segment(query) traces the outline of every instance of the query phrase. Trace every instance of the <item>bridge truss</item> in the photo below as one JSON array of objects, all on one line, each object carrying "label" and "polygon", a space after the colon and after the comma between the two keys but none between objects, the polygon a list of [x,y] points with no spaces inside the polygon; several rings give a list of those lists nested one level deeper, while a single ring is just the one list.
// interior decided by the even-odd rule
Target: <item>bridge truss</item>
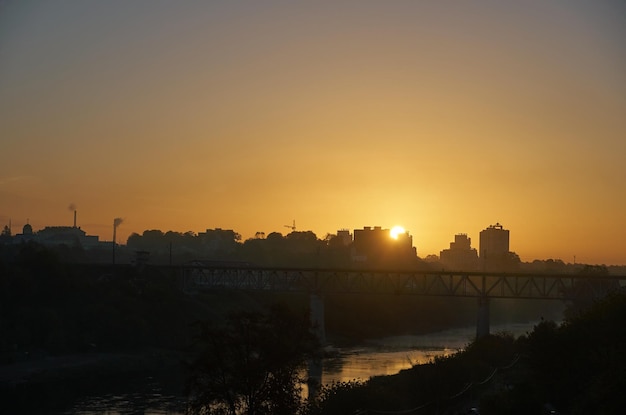
[{"label": "bridge truss", "polygon": [[607,276],[552,274],[523,274],[460,272],[390,271],[380,270],[316,269],[298,269],[280,268],[186,266],[182,267],[184,288],[190,291],[208,289],[226,289],[266,291],[300,292],[322,294],[379,294],[495,298],[542,299],[565,300],[586,297],[598,298],[613,290],[626,286],[626,276]]}]

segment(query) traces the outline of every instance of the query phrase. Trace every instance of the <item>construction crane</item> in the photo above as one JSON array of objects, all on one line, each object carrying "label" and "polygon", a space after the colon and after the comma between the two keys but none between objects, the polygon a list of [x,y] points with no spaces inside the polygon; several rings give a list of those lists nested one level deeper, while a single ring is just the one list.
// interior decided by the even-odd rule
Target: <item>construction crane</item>
[{"label": "construction crane", "polygon": [[286,227],[290,229],[291,229],[292,232],[295,232],[296,230],[296,225],[295,220],[294,218],[292,225],[283,225]]}]

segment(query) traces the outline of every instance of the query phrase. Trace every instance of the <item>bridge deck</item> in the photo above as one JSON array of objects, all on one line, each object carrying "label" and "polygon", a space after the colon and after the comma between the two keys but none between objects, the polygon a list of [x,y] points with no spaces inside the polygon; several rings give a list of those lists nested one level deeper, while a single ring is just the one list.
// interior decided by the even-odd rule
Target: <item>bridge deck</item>
[{"label": "bridge deck", "polygon": [[612,290],[626,286],[626,276],[616,276],[521,274],[467,272],[444,272],[318,269],[278,269],[243,267],[239,268],[223,267],[185,266],[182,270],[185,287],[195,289],[227,289],[346,294],[383,294],[437,296],[543,299],[572,299],[584,296],[601,296]]}]

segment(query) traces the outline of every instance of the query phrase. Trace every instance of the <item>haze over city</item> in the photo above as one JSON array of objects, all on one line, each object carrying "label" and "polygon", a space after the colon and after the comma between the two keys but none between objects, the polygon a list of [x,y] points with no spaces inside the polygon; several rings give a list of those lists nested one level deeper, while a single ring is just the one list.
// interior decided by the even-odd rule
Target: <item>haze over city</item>
[{"label": "haze over city", "polygon": [[477,243],[479,231],[499,221],[511,231],[511,248],[524,261],[553,258],[584,263],[626,264],[626,191],[626,6],[620,1],[434,2],[384,2],[362,1],[300,3],[286,2],[181,2],[137,0],[127,1],[0,1],[0,133],[3,159],[0,165],[0,226],[10,222],[17,232],[28,221],[36,230],[49,225],[72,225],[74,203],[81,228],[110,241],[115,218],[124,219],[117,231],[118,241],[125,241],[131,233],[151,229],[200,232],[212,228],[234,229],[246,239],[261,231],[287,233],[294,218],[298,230],[311,230],[321,238],[342,228],[401,225],[412,235],[419,257],[445,250],[456,233],[466,233]]}]

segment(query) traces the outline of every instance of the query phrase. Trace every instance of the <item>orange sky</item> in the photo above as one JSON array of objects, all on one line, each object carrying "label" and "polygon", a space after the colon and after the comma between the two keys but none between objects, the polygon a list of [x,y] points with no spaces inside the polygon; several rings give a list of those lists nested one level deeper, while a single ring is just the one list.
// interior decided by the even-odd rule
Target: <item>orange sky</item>
[{"label": "orange sky", "polygon": [[412,235],[419,256],[440,253],[458,233],[468,233],[477,249],[479,231],[498,221],[511,231],[511,248],[524,260],[553,258],[588,263],[626,264],[626,8],[618,1],[440,2],[300,2],[82,1],[0,2],[0,136],[3,159],[0,165],[0,225],[12,220],[14,234],[28,219],[36,230],[48,225],[72,225],[71,202],[77,205],[79,226],[110,241],[114,217],[125,218],[117,233],[124,241],[130,233],[153,229],[197,232],[216,227],[235,229],[246,239],[257,231],[286,233],[293,218],[299,230],[313,230],[320,238],[341,228],[403,225]]}]

